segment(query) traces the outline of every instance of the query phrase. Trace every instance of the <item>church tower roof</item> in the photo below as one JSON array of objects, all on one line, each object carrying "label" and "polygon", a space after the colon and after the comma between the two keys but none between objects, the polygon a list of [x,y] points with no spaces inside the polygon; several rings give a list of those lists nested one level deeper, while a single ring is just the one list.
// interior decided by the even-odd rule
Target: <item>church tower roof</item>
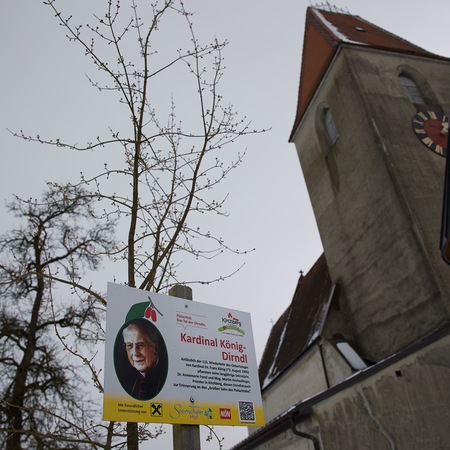
[{"label": "church tower roof", "polygon": [[307,107],[338,49],[343,45],[350,45],[361,46],[395,52],[435,58],[442,58],[425,50],[361,18],[347,13],[337,12],[312,7],[308,7],[306,17],[305,29],[298,101],[296,116],[290,140],[291,140],[300,122]]}]

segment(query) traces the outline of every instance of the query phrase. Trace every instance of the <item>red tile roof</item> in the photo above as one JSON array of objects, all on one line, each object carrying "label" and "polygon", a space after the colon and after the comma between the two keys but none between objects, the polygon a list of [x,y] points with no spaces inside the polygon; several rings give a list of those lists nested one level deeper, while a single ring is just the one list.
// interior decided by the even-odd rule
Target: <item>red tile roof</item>
[{"label": "red tile roof", "polygon": [[290,137],[291,141],[306,109],[335,54],[340,45],[345,44],[363,46],[385,50],[435,58],[441,58],[383,29],[372,24],[357,16],[322,10],[308,6],[306,17],[304,40],[297,111],[293,129]]},{"label": "red tile roof", "polygon": [[262,389],[266,387],[313,345],[320,334],[323,326],[331,299],[332,285],[324,254],[322,255],[310,270],[306,276],[301,275],[291,303],[272,328],[259,367],[259,376]]}]

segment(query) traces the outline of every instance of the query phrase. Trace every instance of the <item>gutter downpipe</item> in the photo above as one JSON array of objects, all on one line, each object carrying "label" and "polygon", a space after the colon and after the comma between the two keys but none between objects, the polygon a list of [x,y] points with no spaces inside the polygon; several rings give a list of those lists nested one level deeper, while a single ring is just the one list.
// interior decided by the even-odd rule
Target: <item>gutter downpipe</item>
[{"label": "gutter downpipe", "polygon": [[291,432],[292,431],[295,435],[311,440],[312,442],[313,440],[314,450],[320,450],[320,445],[318,439],[314,436],[310,434],[299,431],[296,427],[295,421],[294,418],[294,413],[289,416]]}]

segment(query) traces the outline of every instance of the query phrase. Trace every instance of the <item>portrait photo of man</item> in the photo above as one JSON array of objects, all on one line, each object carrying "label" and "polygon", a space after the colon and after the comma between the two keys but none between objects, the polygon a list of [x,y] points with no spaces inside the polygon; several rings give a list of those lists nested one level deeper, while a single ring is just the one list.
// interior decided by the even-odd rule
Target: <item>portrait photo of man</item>
[{"label": "portrait photo of man", "polygon": [[160,392],[164,385],[167,376],[168,366],[168,359],[166,346],[160,332],[154,324],[145,318],[131,320],[122,326],[117,335],[114,350],[114,362],[117,376],[122,386],[129,395],[138,400],[148,400],[153,398]]}]

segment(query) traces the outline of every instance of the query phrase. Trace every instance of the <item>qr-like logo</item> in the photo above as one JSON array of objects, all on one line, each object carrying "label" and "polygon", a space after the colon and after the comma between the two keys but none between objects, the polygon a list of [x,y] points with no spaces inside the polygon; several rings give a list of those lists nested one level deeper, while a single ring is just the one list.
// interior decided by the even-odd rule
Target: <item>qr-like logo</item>
[{"label": "qr-like logo", "polygon": [[255,422],[254,402],[244,401],[239,401],[238,404],[240,421],[243,422]]},{"label": "qr-like logo", "polygon": [[150,406],[150,415],[154,417],[162,417],[163,415],[163,407],[162,403],[152,403]]}]

